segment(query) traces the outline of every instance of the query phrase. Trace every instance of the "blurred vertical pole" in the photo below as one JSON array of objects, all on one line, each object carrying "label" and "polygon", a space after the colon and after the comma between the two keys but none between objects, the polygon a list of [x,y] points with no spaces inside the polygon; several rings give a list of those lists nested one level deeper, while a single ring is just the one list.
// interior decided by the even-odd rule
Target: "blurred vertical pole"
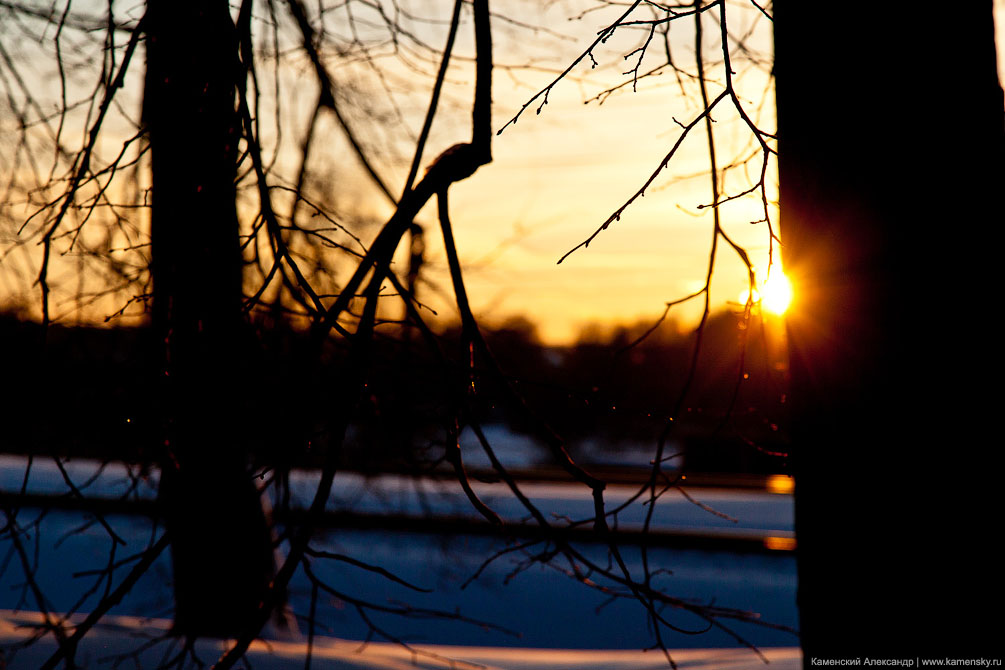
[{"label": "blurred vertical pole", "polygon": [[160,413],[163,424],[161,498],[171,539],[176,602],[175,631],[187,635],[235,636],[262,599],[273,569],[271,541],[255,485],[246,471],[249,433],[254,416],[246,411],[251,391],[243,382],[241,294],[242,272],[235,194],[240,121],[235,109],[239,65],[237,35],[226,0],[185,1],[149,0],[145,20],[147,55],[144,113],[152,154],[152,239],[153,321],[157,339]]},{"label": "blurred vertical pole", "polygon": [[993,501],[988,429],[1000,362],[988,331],[993,305],[987,292],[1000,291],[995,264],[1001,219],[1005,139],[1002,91],[997,78],[991,1],[950,8],[906,3],[827,3],[779,0],[774,3],[781,225],[784,263],[796,291],[789,317],[801,633],[806,667],[820,657],[919,656],[948,653],[973,657],[991,648],[995,620],[983,603],[1002,581],[990,546],[998,524],[990,516],[1001,504]]}]

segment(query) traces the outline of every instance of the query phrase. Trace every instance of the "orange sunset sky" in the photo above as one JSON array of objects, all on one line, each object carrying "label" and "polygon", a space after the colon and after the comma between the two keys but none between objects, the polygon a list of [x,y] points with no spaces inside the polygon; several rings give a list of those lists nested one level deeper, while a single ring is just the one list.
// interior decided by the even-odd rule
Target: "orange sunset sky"
[{"label": "orange sunset sky", "polygon": [[[589,245],[558,264],[560,258],[589,236],[647,180],[682,133],[679,123],[690,122],[703,109],[694,81],[679,82],[671,72],[639,80],[635,93],[628,85],[603,101],[586,103],[609,87],[628,81],[638,32],[623,31],[595,51],[596,68],[586,59],[551,91],[540,115],[534,102],[515,124],[505,126],[527,101],[556,77],[622,9],[616,6],[576,16],[578,7],[597,4],[580,1],[546,3],[510,1],[521,23],[548,27],[548,35],[496,21],[493,126],[506,129],[493,140],[493,162],[450,190],[453,226],[473,308],[485,324],[496,325],[516,316],[531,320],[546,343],[569,343],[588,325],[655,321],[668,303],[698,291],[705,284],[712,232],[711,197],[705,126],[697,125],[667,169],[662,171],[645,194]],[[745,35],[749,58],[734,57],[735,83],[744,108],[763,131],[775,132],[774,95],[770,79],[771,25],[759,12],[737,7],[730,24],[732,33]],[[462,25],[441,108],[422,162],[427,165],[444,149],[470,137],[468,112],[473,84],[470,23]],[[749,164],[729,170],[719,184],[726,195],[742,192],[757,180],[761,159],[747,129],[723,104],[713,116],[719,167],[749,156]],[[720,207],[724,231],[748,253],[760,283],[767,279],[770,238],[763,217],[757,193]],[[453,316],[445,261],[432,202],[419,216],[427,231],[426,283],[420,286],[419,298],[447,320]],[[3,242],[8,274],[0,278],[0,293],[5,303],[37,304],[38,249],[30,242],[13,251],[6,231]],[[746,268],[734,251],[720,242],[711,293],[712,309],[740,303],[748,284]],[[356,206],[381,221],[392,211],[356,165],[339,176]],[[392,83],[415,81],[413,111],[405,110],[407,122],[419,128],[430,83],[399,67],[392,58],[384,63]],[[721,92],[723,80],[714,23],[710,20],[705,39],[709,95]],[[694,21],[683,21],[672,33],[679,65],[693,72]],[[323,125],[317,139],[334,162],[348,163],[345,141],[331,123]],[[379,161],[393,191],[400,191],[411,151],[405,146],[398,157]],[[294,112],[313,104],[315,93],[299,86],[300,72],[289,72],[286,106]],[[90,315],[79,312],[54,292],[55,315],[65,320],[98,319],[114,308]],[[703,310],[701,297],[671,310],[681,324],[692,325]],[[771,220],[777,231],[777,180],[772,160],[766,178]],[[141,59],[123,100],[138,105],[142,67]],[[110,125],[98,149],[111,156],[122,136]],[[295,147],[303,127],[302,117],[284,128],[285,140]],[[995,0],[996,23],[1005,21],[1005,0]],[[442,26],[431,26],[428,42],[440,45]],[[63,277],[73,275],[72,257],[61,258]],[[1005,71],[1005,49],[999,47],[999,71]],[[280,153],[278,164],[297,162]],[[361,66],[360,81],[373,76]],[[493,5],[505,14],[508,2]]]}]

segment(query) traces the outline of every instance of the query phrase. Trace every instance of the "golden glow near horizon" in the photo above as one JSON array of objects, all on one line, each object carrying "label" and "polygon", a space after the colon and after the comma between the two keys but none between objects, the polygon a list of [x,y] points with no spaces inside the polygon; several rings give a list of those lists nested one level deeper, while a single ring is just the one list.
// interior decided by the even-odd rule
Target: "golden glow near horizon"
[{"label": "golden glow near horizon", "polygon": [[[534,104],[492,141],[494,161],[450,191],[453,225],[471,303],[477,316],[489,327],[519,316],[535,324],[543,342],[571,344],[586,327],[657,321],[668,303],[697,293],[697,298],[673,307],[669,316],[683,328],[696,324],[702,313],[712,226],[708,150],[703,129],[698,125],[647,191],[586,248],[580,249],[560,265],[556,261],[590,235],[652,175],[702,105],[691,79],[678,80],[669,69],[632,82],[625,56],[638,48],[640,32],[628,30],[606,39],[548,93],[548,105]],[[497,9],[547,29],[533,34],[498,21],[494,41],[498,66],[493,83],[493,127],[500,130],[535,93],[547,87],[624,8],[577,0],[561,4],[506,0]],[[767,232],[758,196],[740,197],[758,177],[760,162],[748,128],[723,106],[714,114],[722,230],[762,269],[779,255]],[[108,293],[104,273],[77,279],[88,254],[70,253],[70,239],[95,248],[107,243],[96,220],[102,212],[80,208],[92,221],[80,234],[57,236],[49,274],[53,319],[100,324],[127,305],[134,305],[112,323],[143,318],[142,301],[130,293]],[[335,203],[350,220],[385,221],[391,208],[358,164],[336,122],[322,115],[314,150],[318,201]],[[758,10],[732,8],[731,30],[746,36],[745,57],[733,62],[736,92],[756,124],[770,133],[775,127],[771,74],[771,25]],[[375,85],[371,63],[365,59],[339,72],[361,98],[400,95],[401,123],[419,133],[438,59],[425,63],[426,79],[385,53],[377,63],[393,84],[388,91]],[[15,233],[33,208],[14,201],[7,203],[12,245],[4,241],[0,301],[38,319],[40,247]],[[467,136],[473,75],[471,32],[459,32],[457,48],[469,57],[452,59],[441,108],[445,113],[433,126],[423,164]],[[262,119],[265,146],[277,156],[275,183],[295,182],[302,136],[315,95],[291,95],[308,81],[297,66],[282,70],[283,94],[299,102],[283,105],[283,148],[270,120]],[[417,218],[426,228],[427,254],[418,299],[446,320],[457,317],[432,203]],[[713,311],[746,302],[747,267],[721,243],[708,296]],[[118,127],[106,120],[101,139],[104,155],[113,156],[134,131],[143,84],[139,57],[114,105],[127,111]],[[111,242],[117,267],[141,268],[147,260],[146,213],[139,213],[127,231]],[[405,180],[413,147],[395,145],[391,133],[386,145],[374,140],[374,158],[383,177],[396,193]],[[770,280],[756,289],[763,313],[782,314],[788,311],[794,289],[774,266]],[[138,183],[124,179],[107,187],[94,180],[77,198],[83,203],[100,191],[113,200],[149,188],[147,169],[141,165]],[[352,120],[364,135],[380,136],[394,110],[379,114],[359,112]],[[693,22],[674,22],[666,40],[693,54]],[[1000,73],[1005,77],[1005,0],[994,0]],[[442,44],[446,24],[429,20],[415,25],[425,43]],[[777,223],[777,176],[772,162],[766,173],[769,218]],[[56,85],[55,66],[35,61],[53,84],[47,102],[57,106],[67,93]],[[71,110],[65,123],[87,128],[87,105]],[[88,99],[91,81],[85,77],[70,86],[71,98]],[[0,115],[0,134],[18,135],[19,121]],[[714,68],[706,74],[712,96],[721,91],[722,79]],[[352,230],[369,243],[377,225]],[[51,193],[29,188],[37,197],[34,204],[55,199]],[[396,266],[407,266],[407,250],[401,249]],[[273,107],[265,89],[262,111]],[[51,187],[61,194],[64,182],[56,180]],[[257,207],[253,197],[241,207]]]},{"label": "golden glow near horizon", "polygon": [[767,478],[766,484],[766,488],[769,492],[779,494],[790,494],[794,493],[795,487],[794,479],[788,475],[772,475]]},{"label": "golden glow near horizon", "polygon": [[[587,327],[656,322],[667,304],[693,294],[698,297],[672,308],[668,318],[683,328],[696,324],[702,315],[713,225],[707,139],[698,125],[649,187],[602,234],[558,265],[557,261],[587,238],[645,184],[681,136],[682,126],[703,110],[693,81],[658,72],[634,82],[625,72],[625,56],[639,47],[639,32],[624,29],[600,45],[549,92],[546,107],[530,106],[515,125],[506,123],[595,39],[597,29],[617,19],[623,7],[596,7],[593,2],[528,3],[500,7],[548,30],[533,37],[502,22],[494,39],[498,67],[493,82],[493,126],[504,131],[492,139],[493,162],[450,190],[451,217],[472,309],[488,328],[518,316],[534,324],[541,340],[550,344],[572,344]],[[765,223],[762,203],[756,194],[739,197],[759,175],[758,154],[746,125],[724,103],[715,113],[716,149],[721,176],[718,196],[722,230],[760,267],[767,267],[771,241]],[[354,221],[386,221],[391,208],[352,156],[342,132],[329,116],[321,116],[312,154],[318,188],[311,196]],[[739,58],[734,62],[736,91],[759,127],[773,133],[775,125],[770,73],[771,27],[759,11],[736,11],[730,26],[749,37],[745,45],[760,61]],[[53,253],[51,309],[55,318],[100,323],[130,302],[131,294],[103,294],[104,275],[93,274],[84,296],[100,296],[80,307],[75,297],[77,267],[66,236]],[[444,115],[435,122],[423,158],[425,166],[446,148],[467,138],[473,75],[471,59],[454,58],[440,104]],[[417,299],[446,321],[457,317],[433,203],[416,217],[425,229],[426,254]],[[264,146],[276,152],[275,183],[295,182],[303,129],[312,112],[313,93],[283,107],[283,141],[271,135],[272,121],[262,120]],[[428,81],[388,56],[378,63],[395,84],[404,124],[419,132],[436,63],[430,62]],[[720,240],[709,294],[711,310],[725,309],[747,282],[747,266]],[[32,314],[37,313],[38,248],[23,244],[24,266],[9,290],[0,275],[0,301],[16,294]],[[393,145],[374,150],[378,171],[396,193],[404,182],[413,147]],[[117,262],[143,266],[147,236],[145,213],[137,214],[136,237],[115,242]],[[368,62],[339,73],[379,102],[387,92],[376,86]],[[694,39],[692,22],[675,22],[667,39],[687,52]],[[107,126],[101,139],[105,147],[118,147],[133,131]],[[141,96],[142,68],[136,66],[128,91],[136,117]],[[380,114],[352,118],[362,132],[380,135]],[[426,42],[442,45],[444,25],[432,21],[421,25]],[[777,222],[774,164],[767,171],[769,218]],[[302,85],[297,67],[281,71],[284,95]],[[114,188],[141,190],[147,187],[145,167],[139,184],[125,179]],[[379,226],[352,228],[365,244],[371,241]],[[470,30],[460,31],[457,49],[471,55]],[[240,205],[249,223],[258,202],[251,196]],[[722,80],[708,73],[711,95],[721,92]],[[80,238],[103,232],[94,218]],[[142,301],[136,301],[126,317],[142,318]],[[404,244],[395,261],[398,268],[408,267]],[[277,190],[275,205],[289,210],[285,194]],[[401,305],[389,298],[389,316],[396,319]],[[272,108],[266,91],[262,110]],[[653,65],[663,58],[653,47]],[[335,292],[338,286],[324,287],[318,293]]]},{"label": "golden glow near horizon", "polygon": [[[651,186],[585,248],[580,248],[560,264],[556,261],[587,238],[646,182],[681,135],[681,127],[672,121],[690,119],[700,112],[700,99],[683,93],[672,75],[639,80],[637,92],[626,86],[600,104],[583,102],[612,82],[624,82],[622,53],[613,48],[593,71],[587,66],[550,92],[548,104],[537,115],[531,109],[492,140],[494,161],[452,191],[455,234],[475,314],[490,325],[519,315],[536,324],[542,341],[555,344],[573,343],[585,327],[656,322],[668,304],[702,290],[708,271],[713,214],[707,143],[703,132],[693,132]],[[724,232],[747,252],[751,263],[767,268],[770,252],[778,256],[765,224],[750,225],[764,217],[761,200],[755,194],[726,201],[718,208]],[[747,265],[720,240],[710,291],[712,311],[728,308],[747,281]],[[494,124],[500,128],[536,90],[546,85],[554,75],[527,73],[521,87],[509,87],[506,78],[499,77],[494,88]],[[720,166],[750,156],[749,129],[724,107],[716,115],[715,131]],[[767,71],[746,64],[736,79],[757,112],[757,123],[774,131],[773,93]],[[696,325],[705,306],[702,296],[672,307],[669,317],[683,327]],[[749,187],[754,168],[732,170],[720,184],[720,201]],[[770,218],[777,223],[774,163],[767,173]],[[770,25],[766,21],[756,43],[770,51]],[[572,45],[566,59],[582,46],[584,31]]]}]

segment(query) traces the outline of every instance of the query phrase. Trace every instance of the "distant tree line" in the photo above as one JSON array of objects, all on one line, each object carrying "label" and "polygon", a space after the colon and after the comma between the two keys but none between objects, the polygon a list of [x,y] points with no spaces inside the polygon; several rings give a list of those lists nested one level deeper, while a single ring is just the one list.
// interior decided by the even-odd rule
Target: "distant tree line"
[{"label": "distant tree line", "polygon": [[[574,455],[586,443],[607,451],[613,463],[621,447],[651,443],[666,421],[669,401],[679,396],[687,380],[695,334],[675,322],[585,328],[574,344],[558,347],[540,343],[532,322],[517,317],[485,331],[485,338],[514,385],[569,442]],[[156,431],[156,409],[149,404],[151,378],[135,361],[153,333],[145,327],[96,328],[50,324],[47,350],[37,348],[39,325],[7,315],[0,318],[4,365],[19,382],[2,451],[125,460],[139,464],[153,459],[148,448]],[[679,448],[668,464],[693,470],[728,472],[783,472],[786,467],[786,367],[781,327],[732,309],[715,313],[706,324],[702,350],[676,434]],[[343,457],[343,466],[364,471],[387,469],[421,472],[437,465],[442,452],[442,424],[450,418],[452,384],[428,349],[396,332],[377,338],[374,368],[356,412]],[[331,345],[319,369],[295,364],[307,335],[283,323],[259,321],[256,343],[243,355],[256,358],[256,385],[248,388],[249,406],[262,408],[248,420],[250,448],[265,464],[280,459],[292,466],[317,465],[309,435],[291,434],[306,396],[324,404],[324,380],[344,363],[349,349]],[[516,433],[533,433],[525,418],[508,406],[496,381],[488,374],[478,381],[482,424],[503,424]],[[47,404],[38,402],[42,388],[61,390],[58,418]],[[445,347],[460,349],[463,340],[458,326],[448,326],[442,335]]]}]

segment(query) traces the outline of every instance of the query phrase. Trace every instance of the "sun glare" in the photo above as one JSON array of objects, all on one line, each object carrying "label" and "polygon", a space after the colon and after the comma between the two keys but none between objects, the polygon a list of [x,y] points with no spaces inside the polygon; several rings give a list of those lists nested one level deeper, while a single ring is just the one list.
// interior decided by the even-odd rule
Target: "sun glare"
[{"label": "sun glare", "polygon": [[770,276],[761,289],[763,308],[775,314],[780,315],[784,313],[790,305],[792,298],[792,287],[788,278],[781,271],[774,271]]},{"label": "sun glare", "polygon": [[750,295],[750,291],[746,289],[740,294],[739,299],[741,303],[745,304],[750,296],[753,302],[759,303],[763,310],[776,315],[783,315],[792,301],[792,286],[788,278],[779,270],[774,270],[763,284]]}]

